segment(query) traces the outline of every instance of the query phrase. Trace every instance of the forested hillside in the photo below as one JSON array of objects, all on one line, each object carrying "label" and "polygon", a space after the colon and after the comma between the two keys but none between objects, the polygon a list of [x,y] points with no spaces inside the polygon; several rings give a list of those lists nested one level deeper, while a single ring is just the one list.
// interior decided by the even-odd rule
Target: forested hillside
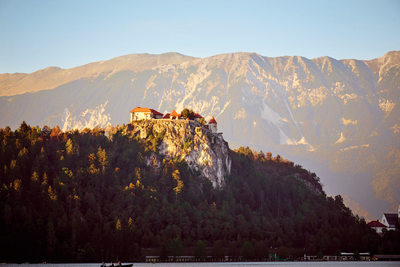
[{"label": "forested hillside", "polygon": [[200,172],[191,171],[183,160],[163,158],[160,165],[147,163],[149,156],[158,150],[156,137],[150,136],[143,140],[129,137],[126,126],[112,128],[62,132],[59,128],[35,127],[22,123],[18,130],[0,129],[0,245],[0,262],[66,262],[77,261],[84,262],[121,260],[126,261],[141,260],[147,250],[162,256],[186,254],[201,256],[211,251],[214,256],[229,255],[243,255],[249,257],[267,257],[270,251],[276,252],[282,257],[295,257],[305,254],[334,254],[340,251],[398,252],[399,245],[382,240],[344,205],[340,196],[326,197],[316,175],[291,162],[270,154],[256,153],[247,148],[231,151],[232,165],[231,176],[225,177],[226,185],[220,189],[214,189],[208,179],[201,177]]}]

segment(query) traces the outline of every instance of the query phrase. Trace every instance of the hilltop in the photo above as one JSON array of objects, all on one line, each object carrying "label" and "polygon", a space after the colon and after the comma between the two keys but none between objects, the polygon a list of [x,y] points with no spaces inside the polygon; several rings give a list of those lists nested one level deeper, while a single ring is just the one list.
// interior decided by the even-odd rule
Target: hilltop
[{"label": "hilltop", "polygon": [[[270,248],[282,258],[295,258],[307,254],[334,254],[339,251],[397,252],[397,245],[387,250],[387,244],[358,217],[353,215],[343,203],[341,196],[329,197],[324,192],[317,176],[279,155],[257,152],[245,147],[231,151],[221,136],[210,131],[196,128],[194,122],[182,121],[147,120],[116,127],[63,131],[56,127],[31,127],[24,122],[15,132],[8,127],[0,130],[0,200],[0,245],[0,257],[2,261],[33,262],[85,262],[121,260],[125,261],[142,260],[144,255],[177,255],[181,254],[203,256],[210,252],[216,257],[227,255],[262,259],[269,258]],[[224,166],[223,180],[213,180],[212,166],[220,161],[231,163]]]}]

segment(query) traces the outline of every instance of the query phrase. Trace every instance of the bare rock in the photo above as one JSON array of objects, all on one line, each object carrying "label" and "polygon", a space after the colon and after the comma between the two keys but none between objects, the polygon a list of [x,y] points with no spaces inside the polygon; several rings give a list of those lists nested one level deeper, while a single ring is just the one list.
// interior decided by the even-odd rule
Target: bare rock
[{"label": "bare rock", "polygon": [[[229,148],[221,133],[216,134],[205,128],[199,123],[195,121],[179,120],[170,120],[161,119],[157,120],[145,120],[133,122],[129,128],[132,135],[145,139],[151,136],[162,136],[162,140],[158,147],[158,151],[161,156],[168,159],[178,158],[184,160],[192,170],[199,171],[203,177],[209,179],[212,183],[214,188],[219,188],[225,185],[225,176],[230,174],[231,168],[231,160],[229,154]],[[153,153],[147,161],[149,165],[158,165],[159,159],[154,160],[155,156]]]}]

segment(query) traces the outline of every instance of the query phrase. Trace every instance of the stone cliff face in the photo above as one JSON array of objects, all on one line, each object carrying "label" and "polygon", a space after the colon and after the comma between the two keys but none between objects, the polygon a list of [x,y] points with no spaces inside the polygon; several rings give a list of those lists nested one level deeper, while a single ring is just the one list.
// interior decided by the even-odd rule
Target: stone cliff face
[{"label": "stone cliff face", "polygon": [[[224,176],[230,174],[231,168],[231,160],[229,154],[229,148],[227,142],[223,139],[222,134],[216,134],[205,128],[199,123],[195,121],[181,120],[163,120],[148,120],[136,121],[130,124],[129,130],[132,135],[141,139],[152,138],[159,139],[157,146],[159,155],[166,158],[176,158],[185,160],[188,165],[192,170],[199,171],[202,176],[210,180],[215,188],[222,187],[225,183]],[[158,159],[150,160],[149,158],[148,162],[155,162],[159,161]],[[155,157],[154,153],[151,157]]]}]

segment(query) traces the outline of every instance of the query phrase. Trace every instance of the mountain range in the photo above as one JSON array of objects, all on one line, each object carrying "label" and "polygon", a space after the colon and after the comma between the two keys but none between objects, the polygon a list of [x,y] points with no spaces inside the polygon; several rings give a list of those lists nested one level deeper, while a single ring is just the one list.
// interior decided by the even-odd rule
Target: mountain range
[{"label": "mountain range", "polygon": [[319,176],[328,194],[343,194],[346,202],[356,213],[369,219],[379,218],[383,212],[394,210],[400,201],[400,51],[392,51],[377,59],[367,60],[346,59],[340,60],[328,57],[310,59],[298,56],[267,57],[254,53],[239,53],[223,54],[205,58],[196,58],[174,53],[156,55],[138,54],[124,56],[105,61],[96,62],[70,69],[51,67],[28,74],[0,74],[0,127],[17,128],[23,120],[32,125],[58,125],[65,130],[70,129],[121,124],[129,122],[129,111],[136,106],[149,107],[162,112],[179,111],[187,107],[209,118],[214,115],[218,123],[218,128],[231,147],[247,146],[256,150],[269,151],[299,163]]}]

